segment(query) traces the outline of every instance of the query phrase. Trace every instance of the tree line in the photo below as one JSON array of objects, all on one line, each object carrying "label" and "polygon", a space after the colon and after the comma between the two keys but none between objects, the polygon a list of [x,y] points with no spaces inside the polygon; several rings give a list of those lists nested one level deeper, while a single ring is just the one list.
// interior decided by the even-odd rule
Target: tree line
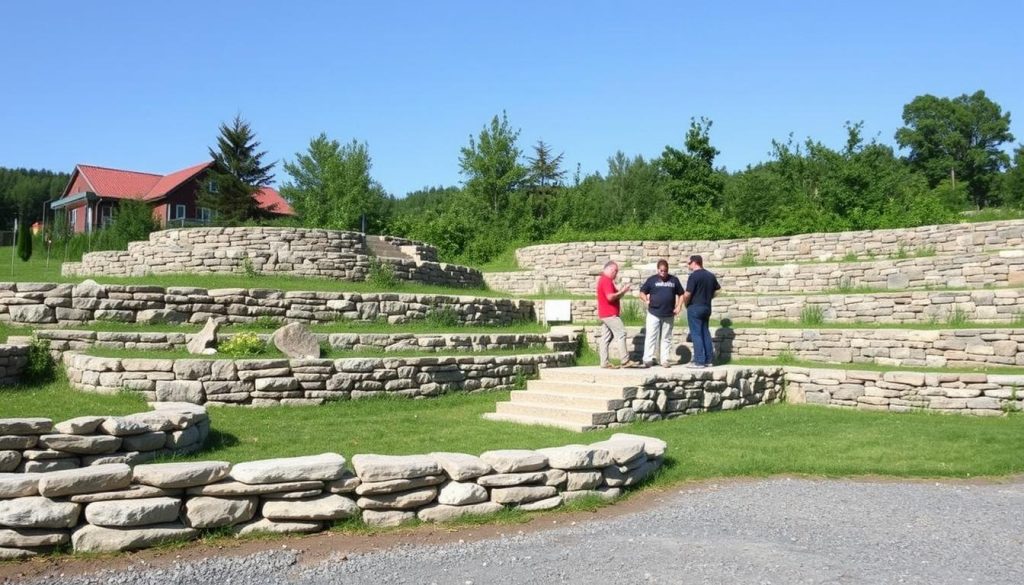
[{"label": "tree line", "polygon": [[[713,144],[711,119],[693,118],[680,145],[667,145],[655,159],[618,152],[608,158],[606,171],[588,174],[564,168],[564,154],[540,139],[523,151],[519,133],[505,112],[495,116],[457,152],[461,185],[426,188],[399,198],[389,195],[373,177],[368,144],[354,140],[345,144],[323,133],[311,139],[307,149],[282,163],[286,176],[279,190],[298,212],[295,218],[273,220],[284,225],[387,233],[422,240],[437,246],[444,259],[472,264],[489,262],[518,246],[540,242],[606,239],[714,239],[913,226],[954,221],[967,209],[1024,208],[1024,147],[1018,145],[1011,155],[1005,147],[1013,142],[1010,115],[981,91],[952,98],[920,95],[903,107],[903,125],[893,135],[904,155],[875,139],[864,139],[862,122],[846,123],[846,142],[838,150],[811,138],[773,141],[769,159],[733,173],[715,164],[720,151]],[[218,223],[226,225],[267,222],[269,218],[257,208],[252,195],[272,182],[275,163],[267,163],[251,125],[239,116],[221,126],[216,143],[208,152],[215,163],[199,194],[199,204],[213,209]],[[65,186],[68,176],[48,171],[0,170],[0,208],[27,217]]]}]

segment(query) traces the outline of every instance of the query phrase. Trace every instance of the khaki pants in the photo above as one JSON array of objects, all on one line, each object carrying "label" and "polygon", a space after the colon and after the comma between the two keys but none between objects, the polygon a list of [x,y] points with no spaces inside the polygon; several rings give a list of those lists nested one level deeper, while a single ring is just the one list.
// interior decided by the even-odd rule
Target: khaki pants
[{"label": "khaki pants", "polygon": [[645,339],[643,361],[646,365],[654,363],[660,338],[660,351],[658,362],[663,366],[671,363],[673,345],[672,338],[674,326],[674,317],[660,317],[647,313],[645,328]]},{"label": "khaki pants", "polygon": [[629,359],[625,334],[625,328],[623,322],[619,316],[600,319],[602,323],[600,338],[598,342],[599,361],[602,366],[608,364],[609,352],[609,347],[613,339],[613,337],[619,349],[620,358],[623,362]]}]

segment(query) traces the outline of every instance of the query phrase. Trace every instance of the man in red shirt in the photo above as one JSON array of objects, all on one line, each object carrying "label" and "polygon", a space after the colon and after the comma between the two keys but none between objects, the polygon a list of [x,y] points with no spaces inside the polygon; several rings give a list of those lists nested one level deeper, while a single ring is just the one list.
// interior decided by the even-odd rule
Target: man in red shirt
[{"label": "man in red shirt", "polygon": [[637,365],[629,359],[625,334],[625,328],[620,316],[620,299],[632,289],[628,283],[621,290],[616,287],[614,280],[618,272],[618,265],[613,261],[608,261],[605,265],[597,283],[597,298],[598,316],[602,323],[601,334],[598,345],[600,364],[602,368],[616,368],[608,360],[609,347],[613,338],[618,346],[621,363],[621,367],[633,367]]}]

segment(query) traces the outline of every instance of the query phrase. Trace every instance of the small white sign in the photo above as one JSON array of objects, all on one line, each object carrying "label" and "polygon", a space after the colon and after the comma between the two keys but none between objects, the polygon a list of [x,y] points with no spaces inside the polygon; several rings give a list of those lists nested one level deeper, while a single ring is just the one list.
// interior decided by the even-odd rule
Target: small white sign
[{"label": "small white sign", "polygon": [[572,322],[571,307],[571,300],[544,300],[544,319],[545,323],[558,322]]}]

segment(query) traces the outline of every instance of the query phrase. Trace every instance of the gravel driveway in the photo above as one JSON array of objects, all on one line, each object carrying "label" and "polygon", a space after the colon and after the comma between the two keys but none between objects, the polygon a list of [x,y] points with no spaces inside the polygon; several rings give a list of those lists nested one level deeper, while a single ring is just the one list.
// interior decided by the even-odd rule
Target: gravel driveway
[{"label": "gravel driveway", "polygon": [[[366,554],[300,563],[298,551],[286,548],[240,557],[210,558],[158,569],[131,569],[74,576],[55,576],[17,583],[230,585],[237,584],[395,584],[574,583],[600,585],[647,583],[824,583],[1019,584],[1024,582],[1024,477],[998,484],[780,479],[728,482],[687,488],[659,497],[657,507],[626,515],[474,542],[456,541],[444,546],[404,546]],[[270,546],[302,541],[277,541]]]}]

